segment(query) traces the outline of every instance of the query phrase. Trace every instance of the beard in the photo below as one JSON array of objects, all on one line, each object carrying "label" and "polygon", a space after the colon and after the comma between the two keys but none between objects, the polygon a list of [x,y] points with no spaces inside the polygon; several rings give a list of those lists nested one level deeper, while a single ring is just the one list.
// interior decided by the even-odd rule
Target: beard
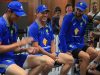
[{"label": "beard", "polygon": [[76,17],[82,17],[83,14],[79,13],[76,12]]}]

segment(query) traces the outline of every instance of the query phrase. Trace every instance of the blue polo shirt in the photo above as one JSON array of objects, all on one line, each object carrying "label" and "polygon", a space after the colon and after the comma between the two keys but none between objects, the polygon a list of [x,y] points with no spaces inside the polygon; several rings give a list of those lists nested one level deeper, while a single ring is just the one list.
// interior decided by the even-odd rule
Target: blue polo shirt
[{"label": "blue polo shirt", "polygon": [[[0,41],[2,45],[8,45],[13,43],[16,42],[17,36],[17,29],[18,29],[16,24],[15,24],[11,27],[9,26],[6,20],[7,19],[5,19],[2,17],[0,17]],[[13,59],[13,51],[9,51],[11,52],[1,53],[0,54],[0,61],[9,59]]]},{"label": "blue polo shirt", "polygon": [[77,48],[82,48],[84,45],[84,37],[86,26],[88,21],[88,17],[85,15],[83,15],[81,19],[78,19],[76,18],[74,13],[70,13],[69,15],[65,15],[63,21],[61,29],[59,34],[59,38],[60,42],[59,47],[62,52],[67,52],[69,50],[73,50]]},{"label": "blue polo shirt", "polygon": [[28,33],[29,36],[33,37],[34,41],[37,42],[38,42],[38,44],[48,52],[50,52],[51,46],[51,41],[54,40],[53,32],[51,27],[52,26],[48,24],[44,27],[42,27],[42,26],[37,20],[34,22],[29,26]]}]

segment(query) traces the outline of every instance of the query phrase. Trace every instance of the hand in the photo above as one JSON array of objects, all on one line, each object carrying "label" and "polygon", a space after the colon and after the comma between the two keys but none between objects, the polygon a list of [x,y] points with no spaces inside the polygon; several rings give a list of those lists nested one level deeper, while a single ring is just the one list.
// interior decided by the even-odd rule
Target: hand
[{"label": "hand", "polygon": [[98,25],[100,22],[97,20],[95,20],[93,21],[94,25]]},{"label": "hand", "polygon": [[31,37],[27,37],[18,42],[16,43],[20,46],[22,46],[32,42],[33,40],[33,38]]},{"label": "hand", "polygon": [[96,75],[100,75],[100,72],[99,71],[95,69],[93,70],[89,69],[88,72],[89,74]]},{"label": "hand", "polygon": [[58,58],[57,56],[56,58],[56,53],[51,53],[50,56],[52,59],[57,60]]},{"label": "hand", "polygon": [[92,20],[94,18],[90,15],[87,15],[90,20]]},{"label": "hand", "polygon": [[94,70],[95,69],[97,65],[94,63],[93,63],[89,65],[88,68],[89,69]]},{"label": "hand", "polygon": [[89,34],[91,38],[92,37],[94,36],[93,31],[92,30]]},{"label": "hand", "polygon": [[36,47],[29,47],[28,49],[27,47],[27,51],[29,54],[33,54],[38,53],[39,49]]},{"label": "hand", "polygon": [[55,58],[56,57],[56,53],[51,53],[51,56],[52,54]]}]

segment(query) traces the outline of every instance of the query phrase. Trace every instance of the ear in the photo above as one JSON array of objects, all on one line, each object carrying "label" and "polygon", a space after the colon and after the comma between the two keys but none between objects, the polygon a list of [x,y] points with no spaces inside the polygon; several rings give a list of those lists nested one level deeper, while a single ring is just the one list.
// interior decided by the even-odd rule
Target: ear
[{"label": "ear", "polygon": [[12,13],[14,12],[10,9],[7,9],[8,12]]}]

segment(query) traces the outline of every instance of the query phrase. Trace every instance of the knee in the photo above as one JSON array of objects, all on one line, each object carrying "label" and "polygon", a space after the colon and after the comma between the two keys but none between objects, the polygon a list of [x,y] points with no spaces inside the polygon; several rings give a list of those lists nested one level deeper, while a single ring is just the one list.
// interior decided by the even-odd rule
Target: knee
[{"label": "knee", "polygon": [[26,71],[25,73],[19,74],[20,75],[27,75]]},{"label": "knee", "polygon": [[74,58],[70,58],[69,63],[71,65],[73,65],[74,61]]},{"label": "knee", "polygon": [[48,60],[47,59],[45,63],[46,65],[46,66],[50,67],[50,68],[54,66],[54,62],[56,62],[52,59]]},{"label": "knee", "polygon": [[25,71],[21,72],[18,72],[14,74],[16,75],[27,75],[27,72]]},{"label": "knee", "polygon": [[69,57],[66,61],[66,64],[73,65],[74,62],[74,58],[73,57]]},{"label": "knee", "polygon": [[81,56],[81,60],[86,61],[84,62],[89,61],[90,61],[90,56],[87,54]]},{"label": "knee", "polygon": [[43,65],[45,66],[52,67],[54,66],[54,60],[53,59],[48,57],[49,58],[46,57],[44,58],[40,61],[40,65],[44,64]]}]

